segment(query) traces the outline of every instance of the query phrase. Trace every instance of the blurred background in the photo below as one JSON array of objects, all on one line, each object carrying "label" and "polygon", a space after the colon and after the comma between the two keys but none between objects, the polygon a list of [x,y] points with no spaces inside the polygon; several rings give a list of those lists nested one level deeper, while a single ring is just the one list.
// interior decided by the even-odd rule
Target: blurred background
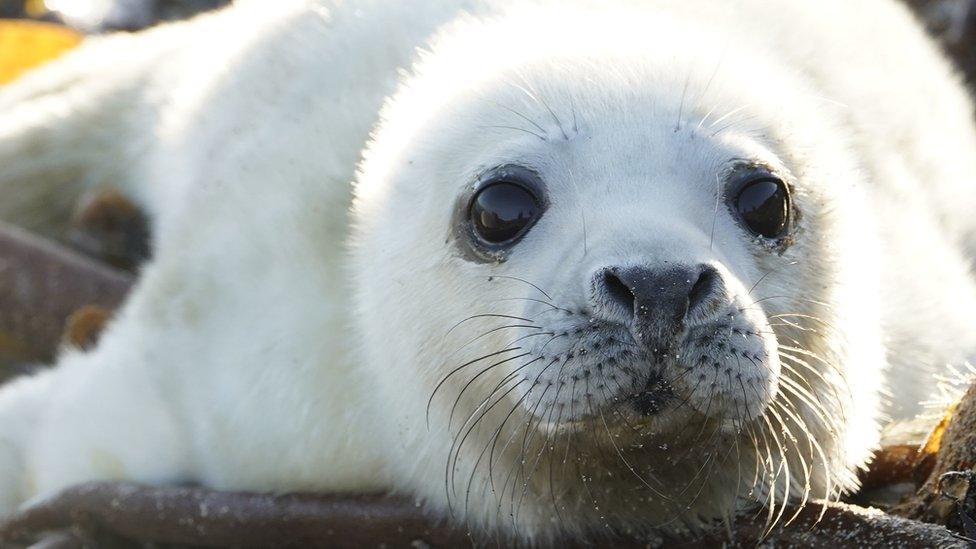
[{"label": "blurred background", "polygon": [[[0,0],[0,19],[29,19],[59,23],[85,34],[107,32],[118,30],[134,31],[161,22],[181,19],[228,4],[230,0]],[[908,3],[921,17],[932,34],[939,38],[963,71],[971,85],[976,81],[976,17],[975,0],[901,0]],[[9,44],[0,42],[2,47],[9,48]],[[0,29],[0,41],[4,30]]]},{"label": "blurred background", "polygon": [[86,33],[116,30],[138,30],[162,21],[181,19],[226,4],[228,0],[0,0],[0,18],[28,18],[61,23]]},{"label": "blurred background", "polygon": [[976,0],[906,0],[909,6],[913,8],[923,21],[931,34],[936,37],[963,72],[971,89],[976,83]]}]

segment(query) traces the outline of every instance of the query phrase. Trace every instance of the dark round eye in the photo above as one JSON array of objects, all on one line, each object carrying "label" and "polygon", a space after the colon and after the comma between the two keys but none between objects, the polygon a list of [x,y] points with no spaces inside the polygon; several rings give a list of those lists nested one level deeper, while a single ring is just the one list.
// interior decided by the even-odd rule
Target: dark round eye
[{"label": "dark round eye", "polygon": [[770,239],[782,237],[788,228],[790,217],[790,198],[787,188],[781,180],[771,177],[766,177],[747,182],[739,191],[734,202],[735,209],[747,227],[756,234]]},{"label": "dark round eye", "polygon": [[489,184],[477,192],[470,205],[470,218],[472,227],[477,236],[487,243],[495,245],[504,244],[517,238],[534,222],[541,211],[539,200],[527,187],[515,181],[498,180]]}]

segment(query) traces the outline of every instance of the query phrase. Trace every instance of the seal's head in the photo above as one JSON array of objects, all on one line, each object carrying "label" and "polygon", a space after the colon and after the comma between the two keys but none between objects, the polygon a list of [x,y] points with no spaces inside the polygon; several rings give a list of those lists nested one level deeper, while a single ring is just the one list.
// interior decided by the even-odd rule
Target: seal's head
[{"label": "seal's head", "polygon": [[626,18],[564,12],[546,14],[546,31],[537,27],[538,13],[463,23],[449,30],[384,111],[384,120],[366,156],[357,186],[353,264],[364,362],[387,420],[380,426],[405,489],[418,492],[472,525],[503,528],[528,536],[607,531],[618,533],[694,527],[750,502],[768,503],[775,520],[785,500],[833,496],[853,484],[851,467],[861,462],[872,445],[877,367],[881,362],[874,293],[870,219],[860,197],[858,171],[827,105],[812,95],[794,73],[740,46],[724,53],[703,29],[639,13]]}]

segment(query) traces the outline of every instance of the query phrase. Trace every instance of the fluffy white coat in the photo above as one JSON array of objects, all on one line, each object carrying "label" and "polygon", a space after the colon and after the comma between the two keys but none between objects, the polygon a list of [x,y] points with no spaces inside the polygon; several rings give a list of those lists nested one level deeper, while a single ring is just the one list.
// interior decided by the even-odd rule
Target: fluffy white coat
[{"label": "fluffy white coat", "polygon": [[[976,142],[970,101],[949,66],[902,6],[883,0],[777,1],[534,2],[321,0],[286,3],[243,2],[215,14],[137,34],[94,38],[66,57],[0,90],[0,217],[52,234],[81,190],[102,184],[120,187],[151,212],[155,250],[130,298],[91,353],[65,350],[54,367],[0,390],[0,516],[28,500],[87,479],[129,479],[150,483],[194,481],[220,489],[357,491],[392,490],[417,496],[432,513],[534,539],[692,527],[754,500],[833,496],[855,485],[853,471],[868,459],[886,417],[910,417],[931,393],[933,374],[976,351],[974,261],[976,254]],[[496,417],[537,394],[514,391],[470,436],[451,467],[460,421],[487,407],[485,398],[515,364],[489,371],[455,404],[474,372],[451,378],[427,406],[436,385],[454,368],[507,345],[522,332],[484,333],[505,323],[464,319],[484,312],[530,318],[544,329],[556,329],[532,298],[574,310],[585,306],[584,285],[592,269],[622,261],[666,262],[675,259],[721,263],[738,298],[749,300],[781,353],[780,395],[793,403],[765,421],[793,425],[796,453],[781,455],[788,438],[759,441],[762,424],[735,440],[736,455],[710,470],[689,508],[677,513],[659,498],[625,495],[643,482],[621,467],[613,478],[601,457],[581,459],[584,491],[562,454],[597,455],[599,436],[571,446],[567,429],[527,408],[487,459],[515,479],[506,495],[480,458],[506,423]],[[529,164],[547,180],[553,205],[505,262],[485,264],[464,257],[451,224],[457,201],[486,168],[512,163]],[[719,199],[723,166],[736,157],[775,166],[793,184],[800,216],[793,244],[781,251],[764,249],[742,232]],[[652,462],[680,451],[657,434]],[[527,457],[549,473],[509,465]],[[764,479],[750,497],[753,466]],[[642,451],[633,447],[620,454],[638,462]],[[706,467],[695,460],[684,482]]]}]

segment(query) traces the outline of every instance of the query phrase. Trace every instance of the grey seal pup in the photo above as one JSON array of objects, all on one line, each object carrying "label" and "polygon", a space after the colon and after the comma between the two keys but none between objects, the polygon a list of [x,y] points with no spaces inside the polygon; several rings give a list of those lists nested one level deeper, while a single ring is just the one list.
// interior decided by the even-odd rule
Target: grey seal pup
[{"label": "grey seal pup", "polygon": [[974,352],[976,148],[971,102],[950,67],[903,6],[883,0],[567,2],[308,0],[283,3],[242,2],[224,11],[143,33],[91,39],[76,52],[0,90],[0,217],[54,234],[64,211],[84,189],[112,183],[145,208],[153,219],[154,253],[131,297],[92,352],[65,351],[53,367],[0,390],[0,513],[74,483],[101,478],[167,483],[191,480],[217,489],[354,491],[383,490],[413,495],[429,510],[483,535],[543,544],[562,539],[688,531],[754,504],[766,504],[768,523],[788,520],[785,503],[834,498],[854,487],[887,419],[912,416],[934,388],[931,377]]}]

